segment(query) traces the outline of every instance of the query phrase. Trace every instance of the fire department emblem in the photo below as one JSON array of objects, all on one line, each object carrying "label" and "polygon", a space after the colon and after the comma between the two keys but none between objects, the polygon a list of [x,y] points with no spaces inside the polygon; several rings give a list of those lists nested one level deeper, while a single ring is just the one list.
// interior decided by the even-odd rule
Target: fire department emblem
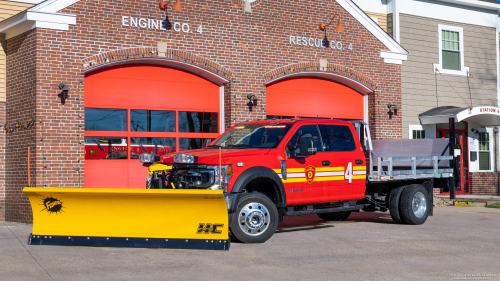
[{"label": "fire department emblem", "polygon": [[315,175],[315,167],[311,165],[310,165],[306,167],[305,168],[305,174],[307,182],[310,184],[313,182]]}]

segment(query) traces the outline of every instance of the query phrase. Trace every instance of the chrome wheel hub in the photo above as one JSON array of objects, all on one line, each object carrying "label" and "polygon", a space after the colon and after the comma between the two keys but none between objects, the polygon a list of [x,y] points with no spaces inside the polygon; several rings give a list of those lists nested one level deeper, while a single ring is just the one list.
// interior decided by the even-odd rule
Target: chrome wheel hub
[{"label": "chrome wheel hub", "polygon": [[253,202],[249,203],[242,208],[240,212],[238,221],[240,227],[242,231],[251,236],[257,236],[265,232],[269,226],[270,220],[270,215],[267,209],[263,204]]},{"label": "chrome wheel hub", "polygon": [[417,218],[421,218],[425,215],[427,207],[426,209],[426,206],[427,204],[425,195],[421,192],[417,192],[413,197],[412,204],[412,208],[414,213]]}]

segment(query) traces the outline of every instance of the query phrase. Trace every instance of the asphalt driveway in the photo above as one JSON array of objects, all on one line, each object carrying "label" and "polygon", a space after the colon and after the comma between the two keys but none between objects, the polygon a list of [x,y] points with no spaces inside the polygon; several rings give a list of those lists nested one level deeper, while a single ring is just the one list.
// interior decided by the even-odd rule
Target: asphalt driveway
[{"label": "asphalt driveway", "polygon": [[45,246],[27,246],[28,236],[31,231],[31,225],[6,222],[0,222],[0,280],[244,280],[459,280],[500,280],[500,209],[491,209],[476,207],[439,207],[423,226],[414,226],[393,224],[388,213],[354,213],[346,222],[326,222],[313,215],[287,218],[276,234],[267,243],[255,245],[232,243],[230,251],[212,251],[157,249],[99,248]]}]

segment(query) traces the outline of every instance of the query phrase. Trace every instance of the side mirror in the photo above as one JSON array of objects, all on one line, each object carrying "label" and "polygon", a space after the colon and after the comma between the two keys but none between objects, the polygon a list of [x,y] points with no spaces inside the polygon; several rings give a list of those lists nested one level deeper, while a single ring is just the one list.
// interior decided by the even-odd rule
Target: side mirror
[{"label": "side mirror", "polygon": [[212,141],[212,139],[205,139],[203,146],[203,148],[207,147]]},{"label": "side mirror", "polygon": [[312,137],[304,137],[300,138],[300,149],[299,156],[301,156],[306,157],[311,155],[315,155],[317,151],[317,148],[314,141]]}]

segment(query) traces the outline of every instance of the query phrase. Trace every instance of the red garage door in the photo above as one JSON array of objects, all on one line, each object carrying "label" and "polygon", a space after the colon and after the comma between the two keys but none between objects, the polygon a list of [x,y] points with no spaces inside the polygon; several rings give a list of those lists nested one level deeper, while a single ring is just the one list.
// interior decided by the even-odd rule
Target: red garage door
[{"label": "red garage door", "polygon": [[284,118],[295,117],[313,117],[328,118],[353,119],[364,120],[364,99],[363,95],[352,89],[342,84],[326,79],[314,77],[298,77],[296,78],[289,78],[275,82],[267,86],[266,94],[267,102],[267,115],[270,117]]},{"label": "red garage door", "polygon": [[201,77],[185,71],[169,67],[144,64],[112,67],[86,74],[85,82],[85,188],[145,188],[147,171],[138,160],[139,154],[147,152],[159,155],[202,147],[204,139],[217,137],[219,133],[220,101],[219,86]]}]

